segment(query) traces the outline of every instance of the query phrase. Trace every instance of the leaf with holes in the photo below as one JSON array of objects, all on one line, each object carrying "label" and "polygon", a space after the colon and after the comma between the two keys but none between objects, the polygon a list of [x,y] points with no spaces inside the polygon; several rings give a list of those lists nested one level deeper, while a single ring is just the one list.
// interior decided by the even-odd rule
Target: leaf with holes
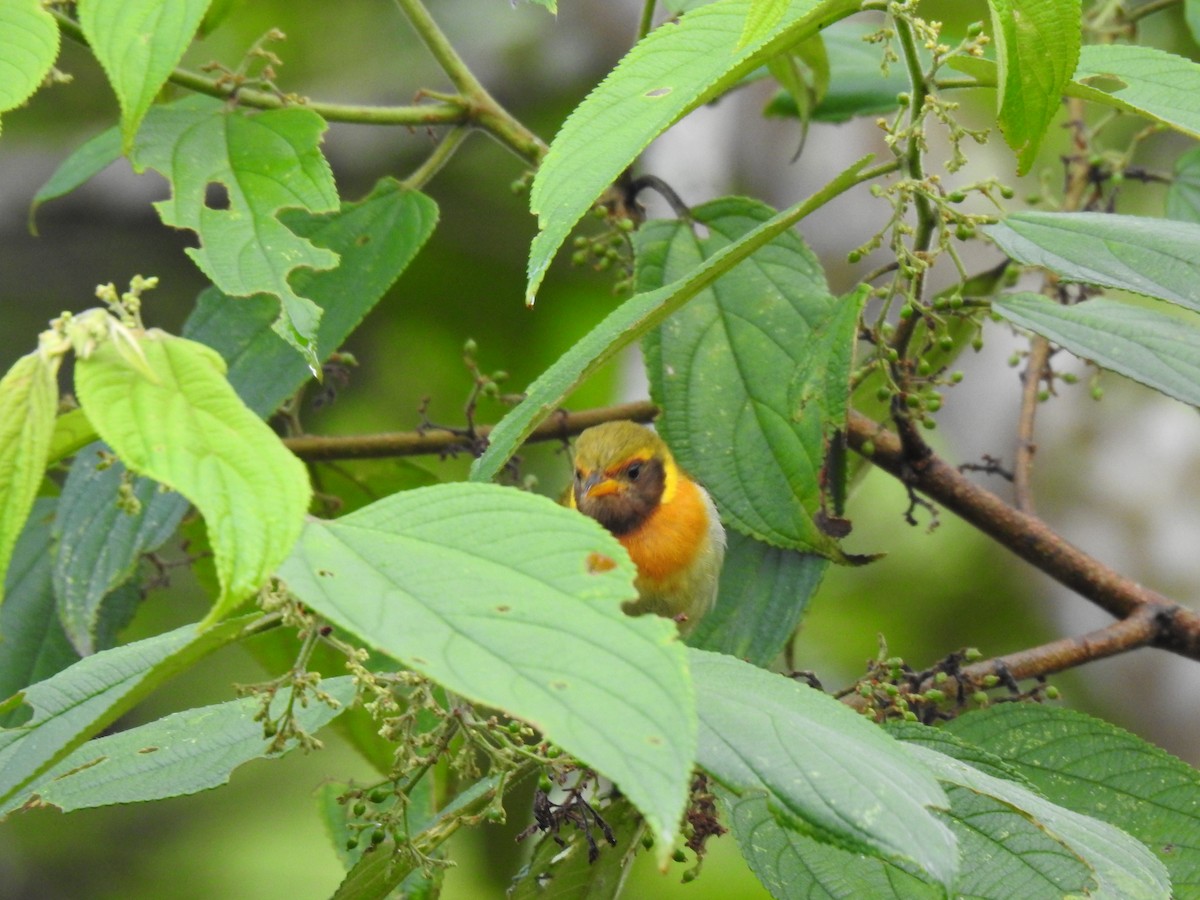
[{"label": "leaf with holes", "polygon": [[6,802],[30,782],[132,706],[162,682],[209,653],[237,638],[251,617],[227,621],[203,632],[194,623],[167,633],[89,656],[42,682],[29,687],[0,706],[0,715],[23,711],[27,720],[18,727],[0,729],[0,805]]},{"label": "leaf with holes", "polygon": [[141,121],[194,37],[209,5],[209,0],[80,0],[78,11],[80,24],[89,45],[105,72],[117,96],[121,111],[121,128],[124,150],[129,151]]},{"label": "leaf with holes", "polygon": [[[330,269],[338,264],[338,255],[292,232],[279,218],[281,210],[300,207],[316,214],[336,210],[338,199],[330,168],[318,146],[327,123],[317,114],[298,106],[252,114],[208,97],[193,97],[177,103],[152,108],[139,132],[131,156],[137,168],[154,168],[171,182],[172,198],[154,204],[165,224],[197,232],[201,245],[186,252],[222,292],[239,298],[267,292],[281,298],[281,312],[275,330],[298,350],[314,373],[321,371],[316,342],[321,310],[312,300],[294,291],[289,278],[299,269]],[[210,192],[224,191],[229,200],[226,209]]]},{"label": "leaf with holes", "polygon": [[621,602],[635,598],[633,565],[618,541],[592,520],[540,496],[492,485],[448,484],[399,493],[332,522],[310,520],[293,554],[279,569],[289,588],[310,608],[365,641],[469,699],[502,709],[533,724],[549,739],[614,781],[646,816],[663,847],[670,848],[683,811],[695,753],[695,708],[685,655],[672,622],[652,616],[632,618],[621,612]]},{"label": "leaf with holes", "polygon": [[1165,124],[1174,129],[1200,138],[1200,65],[1188,59],[1151,47],[1115,44],[1083,46],[1074,78],[1075,83],[1068,93],[1099,104],[1142,115]]},{"label": "leaf with holes", "polygon": [[[264,736],[264,723],[255,717],[263,707],[262,697],[256,695],[207,706],[189,709],[119,733],[100,737],[83,744],[0,807],[0,817],[24,806],[39,807],[52,806],[64,812],[109,805],[143,802],[193,794],[227,784],[234,770],[252,760],[281,757],[300,745],[294,736],[279,750],[272,750],[272,739]],[[330,696],[332,703],[310,698],[294,706],[295,725],[311,735],[342,713],[355,699],[355,685],[351,675],[322,680],[315,688]],[[281,689],[270,704],[270,716],[276,721],[291,701],[290,692]]]},{"label": "leaf with holes", "polygon": [[541,229],[531,245],[526,300],[531,304],[554,255],[577,222],[601,194],[654,139],[690,111],[718,97],[767,60],[858,9],[858,0],[794,0],[775,24],[746,45],[738,46],[752,6],[764,0],[724,0],[689,11],[677,22],[666,22],[637,44],[595,90],[572,113],[555,138],[535,177],[529,202]]},{"label": "leaf with holes", "polygon": [[110,340],[76,363],[75,382],[81,404],[99,433],[129,468],[173,488],[194,503],[206,520],[222,590],[206,620],[208,625],[222,617],[257,590],[291,550],[299,533],[311,493],[305,467],[258,416],[241,402],[224,376],[224,362],[216,352],[201,344],[151,329],[137,340],[144,366],[133,366]]}]

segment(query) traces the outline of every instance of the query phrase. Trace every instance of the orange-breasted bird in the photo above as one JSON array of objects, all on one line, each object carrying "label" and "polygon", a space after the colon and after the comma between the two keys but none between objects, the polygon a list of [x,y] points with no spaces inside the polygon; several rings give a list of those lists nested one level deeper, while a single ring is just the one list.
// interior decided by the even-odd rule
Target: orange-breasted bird
[{"label": "orange-breasted bird", "polygon": [[636,565],[639,599],[625,608],[632,614],[653,613],[675,619],[684,633],[714,605],[726,544],[725,532],[709,494],[678,466],[664,441],[652,430],[628,421],[614,421],[582,431],[576,442],[574,479],[566,503],[598,521],[620,541]]}]

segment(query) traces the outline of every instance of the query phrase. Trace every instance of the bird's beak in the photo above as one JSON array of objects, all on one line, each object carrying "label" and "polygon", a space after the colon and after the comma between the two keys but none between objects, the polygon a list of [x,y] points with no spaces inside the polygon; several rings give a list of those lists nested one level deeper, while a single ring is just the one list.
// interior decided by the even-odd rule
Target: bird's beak
[{"label": "bird's beak", "polygon": [[603,472],[597,472],[590,475],[583,483],[583,494],[590,498],[597,498],[617,493],[621,488],[617,481],[605,476]]}]

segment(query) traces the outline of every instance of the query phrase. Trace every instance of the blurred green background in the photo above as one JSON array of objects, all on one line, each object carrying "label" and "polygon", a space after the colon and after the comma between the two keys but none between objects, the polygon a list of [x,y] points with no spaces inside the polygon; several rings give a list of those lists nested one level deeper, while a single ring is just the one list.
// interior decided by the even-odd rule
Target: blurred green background
[{"label": "blurred green background", "polygon": [[[525,172],[521,162],[484,136],[476,135],[427,188],[441,208],[441,224],[423,253],[345,346],[361,363],[332,403],[302,409],[303,423],[313,433],[345,434],[414,428],[424,397],[434,422],[459,424],[470,381],[460,357],[464,340],[475,338],[484,370],[506,369],[518,391],[615,305],[610,279],[557,261],[533,311],[522,308],[525,254],[535,227],[523,196],[509,186]],[[323,752],[248,765],[220,790],[154,804],[73,813],[31,812],[0,824],[0,898],[321,898],[333,892],[343,871],[316,814],[315,790],[326,780],[369,777],[370,768],[331,730]],[[89,54],[66,42],[58,66],[75,81],[43,90],[26,108],[5,116],[0,152],[0,367],[29,351],[50,317],[93,305],[96,283],[125,284],[134,273],[159,275],[163,285],[148,297],[146,324],[178,331],[205,279],[182,252],[192,236],[163,228],[149,203],[166,195],[157,175],[134,176],[122,161],[80,190],[39,210],[37,238],[26,229],[30,199],[58,164],[81,142],[116,121],[116,103]],[[904,525],[904,488],[873,472],[851,499],[851,551],[888,554],[871,566],[830,571],[794,646],[794,660],[833,688],[854,679],[885,637],[890,651],[922,666],[964,645],[998,655],[1104,621],[947,513],[934,529]],[[434,0],[429,9],[495,96],[547,141],[569,111],[628,49],[641,5],[629,0],[564,0],[556,19],[534,5],[493,0]],[[240,3],[223,27],[191,49],[184,64],[194,69],[214,58],[232,66],[268,27],[282,29],[280,87],[319,99],[353,103],[408,104],[419,88],[446,89],[446,82],[390,1],[368,0],[323,4],[257,0]],[[665,141],[646,163],[696,203],[725,192],[755,193],[779,205],[793,202],[862,151],[881,149],[872,123],[814,127],[798,164],[788,164],[798,142],[794,124],[757,119],[768,93],[751,91],[697,114],[683,146]],[[1046,517],[1077,521],[1090,549],[1161,590],[1184,598],[1192,573],[1157,565],[1153,546],[1135,553],[1148,522],[1108,506],[1112,469],[1071,464],[1080,453],[1098,458],[1135,410],[1161,410],[1179,444],[1200,447],[1195,420],[1112,377],[1105,380],[1112,400],[1093,405],[1082,388],[1058,400],[1047,415],[1039,489]],[[953,460],[1009,455],[1019,383],[1003,362],[1016,344],[1007,329],[989,327],[986,351],[965,363],[968,381],[949,398],[939,442]],[[1058,680],[1071,704],[1118,720],[1196,763],[1195,735],[1178,724],[1178,692],[1158,690],[1167,670],[1142,659],[1109,663]],[[436,137],[420,130],[336,125],[324,145],[344,199],[357,199],[384,175],[404,176],[421,162]],[[454,838],[445,898],[499,897],[527,851],[513,841],[528,820],[528,798],[510,804],[510,822]],[[626,897],[765,898],[727,838],[715,842],[698,883],[680,886],[681,865],[663,876],[643,857]],[[233,685],[270,676],[241,648],[233,647],[173,682],[120,723],[133,725],[184,707],[230,699]],[[844,254],[878,227],[879,208],[867,198],[850,198],[801,227],[823,257],[836,291],[853,283]],[[133,639],[202,617],[208,600],[189,575],[176,574],[170,587],[151,594],[125,637]],[[575,409],[645,395],[635,356],[602,370],[571,402]],[[571,471],[561,448],[544,445],[525,454],[523,470],[554,496]],[[921,7],[953,31],[986,14],[985,4],[944,2]],[[1011,154],[996,140],[976,157],[978,169],[1013,182]],[[1056,127],[1028,188],[1053,169],[1066,137]],[[440,480],[461,477],[467,460],[417,460]],[[1172,533],[1196,535],[1194,521],[1148,505]],[[1177,485],[1163,462],[1167,496],[1187,506],[1198,478]],[[1151,24],[1168,45],[1182,32],[1181,19],[1170,13]],[[994,95],[978,91],[963,113],[986,122]],[[1179,144],[1166,137],[1149,142],[1145,152],[1169,158]],[[504,408],[485,401],[478,418],[495,422]],[[1160,215],[1161,194],[1150,193],[1141,212]],[[979,264],[997,260],[984,247]]]}]

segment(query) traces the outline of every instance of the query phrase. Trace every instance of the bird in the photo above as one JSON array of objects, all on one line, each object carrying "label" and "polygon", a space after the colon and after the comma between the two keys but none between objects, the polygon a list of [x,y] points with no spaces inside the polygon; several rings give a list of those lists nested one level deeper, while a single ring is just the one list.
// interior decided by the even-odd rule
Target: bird
[{"label": "bird", "polygon": [[624,610],[632,615],[652,613],[673,619],[685,635],[715,603],[727,539],[711,495],[679,467],[663,439],[649,428],[622,419],[588,428],[577,437],[574,455],[574,479],[564,498],[567,505],[596,520],[620,541],[637,567],[638,600],[626,604]]}]

